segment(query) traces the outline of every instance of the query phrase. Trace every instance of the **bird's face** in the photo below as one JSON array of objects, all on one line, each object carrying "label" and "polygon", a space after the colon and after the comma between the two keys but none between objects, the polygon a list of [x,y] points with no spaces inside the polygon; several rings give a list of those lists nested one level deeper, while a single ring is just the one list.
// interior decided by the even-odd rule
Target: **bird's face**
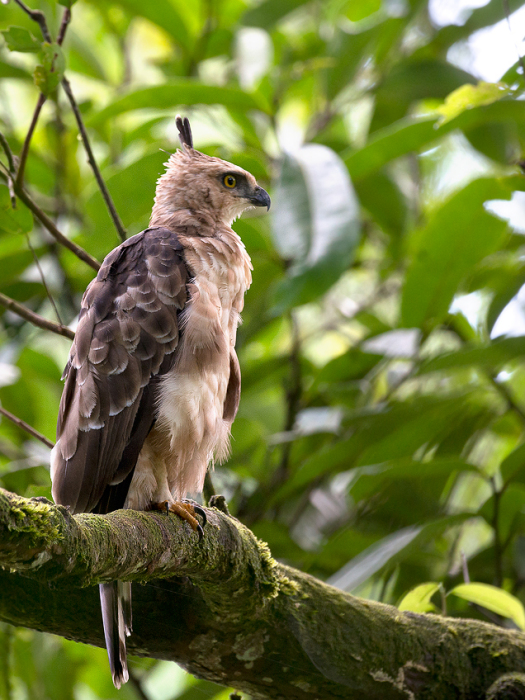
[{"label": "bird's face", "polygon": [[256,179],[248,172],[226,161],[215,158],[210,160],[206,169],[206,179],[202,184],[202,193],[213,200],[214,206],[220,212],[224,221],[229,224],[239,216],[247,209],[253,207],[265,207],[269,210],[271,201],[267,192],[257,184]]},{"label": "bird's face", "polygon": [[215,157],[211,157],[192,149],[188,151],[179,151],[171,156],[166,173],[159,180],[156,197],[156,208],[162,207],[166,213],[178,209],[187,209],[197,212],[213,213],[215,218],[228,225],[247,209],[253,207],[263,207],[270,208],[271,200],[266,191],[258,185],[254,177],[247,171],[233,164]]}]

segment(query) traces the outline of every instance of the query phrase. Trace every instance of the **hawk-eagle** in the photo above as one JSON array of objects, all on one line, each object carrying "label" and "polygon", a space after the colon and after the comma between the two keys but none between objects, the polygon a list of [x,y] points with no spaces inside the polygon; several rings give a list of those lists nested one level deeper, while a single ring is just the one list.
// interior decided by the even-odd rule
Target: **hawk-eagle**
[{"label": "hawk-eagle", "polygon": [[[60,405],[56,441],[51,458],[52,492],[56,503],[69,506],[72,512],[107,512],[121,508],[139,509],[164,508],[174,511],[200,530],[194,507],[182,500],[190,492],[201,492],[209,462],[224,459],[228,454],[230,429],[238,408],[240,392],[240,371],[235,349],[236,332],[245,294],[251,282],[251,261],[240,238],[231,228],[232,221],[250,206],[270,206],[270,198],[249,172],[218,158],[210,157],[194,149],[189,120],[176,118],[182,149],[169,157],[166,172],[159,178],[149,228],[125,241],[108,255],[83,296],[78,326],[64,373],[65,385]],[[131,583],[116,582],[99,586],[106,644],[115,687],[127,681],[125,634],[131,633]]]}]

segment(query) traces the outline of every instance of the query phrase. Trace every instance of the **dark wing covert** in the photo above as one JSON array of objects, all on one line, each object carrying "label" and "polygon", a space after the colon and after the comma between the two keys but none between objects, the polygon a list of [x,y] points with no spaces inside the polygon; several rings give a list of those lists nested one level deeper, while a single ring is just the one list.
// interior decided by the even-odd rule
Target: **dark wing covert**
[{"label": "dark wing covert", "polygon": [[97,275],[84,294],[78,326],[64,375],[66,381],[60,405],[57,432],[57,444],[52,453],[53,496],[57,503],[70,506],[72,512],[87,512],[96,508],[103,495],[107,501],[113,485],[128,483],[142,445],[153,423],[155,381],[172,366],[180,334],[178,316],[186,304],[188,272],[182,256],[183,249],[175,233],[161,227],[141,232],[123,243],[106,257]]}]

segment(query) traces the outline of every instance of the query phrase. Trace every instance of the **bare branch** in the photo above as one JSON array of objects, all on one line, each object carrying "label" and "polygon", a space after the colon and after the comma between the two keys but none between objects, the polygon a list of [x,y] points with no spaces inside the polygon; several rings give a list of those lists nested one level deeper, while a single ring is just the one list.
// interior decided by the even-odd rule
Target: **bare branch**
[{"label": "bare branch", "polygon": [[68,338],[72,340],[74,337],[74,332],[66,326],[52,322],[35,313],[25,306],[0,292],[0,304],[39,328],[50,331]]},{"label": "bare branch", "polygon": [[0,406],[0,413],[20,428],[34,437],[40,441],[48,447],[52,449],[54,447],[54,443],[49,440],[43,435],[31,426],[21,419],[17,417],[5,409]]},{"label": "bare branch", "polygon": [[71,12],[70,8],[66,8],[63,14],[61,24],[58,35],[57,40],[57,44],[61,46],[64,40],[67,29],[71,19]]},{"label": "bare branch", "polygon": [[19,161],[18,169],[14,185],[15,190],[23,186],[24,173],[30,145],[33,134],[42,108],[47,98],[43,93],[40,93],[37,104],[34,111],[30,126],[25,139],[20,156]]},{"label": "bare branch", "polygon": [[44,40],[49,43],[52,43],[52,39],[49,31],[47,25],[45,17],[43,13],[39,10],[32,10],[21,1],[23,0],[15,0],[16,3],[31,19],[39,24]]},{"label": "bare branch", "polygon": [[8,161],[9,171],[13,176],[16,170],[14,157],[8,142],[6,138],[2,132],[0,132],[0,144],[5,153]]},{"label": "bare branch", "polygon": [[[126,240],[127,234],[120,218],[117,212],[110,194],[100,172],[92,151],[88,135],[79,109],[70,86],[69,80],[65,76],[62,80],[62,86],[68,98],[75,116],[89,163],[93,171],[102,195],[119,236],[122,241]],[[32,126],[26,138],[20,161],[19,171],[15,185],[22,185],[24,168],[32,132],[42,106],[46,96],[41,95],[33,119]],[[30,10],[21,0],[16,0],[17,4],[35,21],[39,23],[44,38],[51,43],[51,38],[44,15],[39,11]],[[57,41],[61,46],[71,17],[71,11],[67,8],[63,16]]]},{"label": "bare branch", "polygon": [[118,234],[122,241],[126,240],[127,234],[120,218],[117,212],[110,194],[100,172],[92,151],[88,135],[79,109],[71,89],[68,79],[64,77],[62,81],[62,86],[69,100],[77,122],[87,156],[88,161],[93,171],[103,198],[105,202]]}]

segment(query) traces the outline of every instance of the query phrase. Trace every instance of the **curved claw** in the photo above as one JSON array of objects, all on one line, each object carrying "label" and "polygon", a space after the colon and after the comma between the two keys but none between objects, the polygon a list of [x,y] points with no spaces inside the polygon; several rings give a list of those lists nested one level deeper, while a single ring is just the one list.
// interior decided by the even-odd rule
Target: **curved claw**
[{"label": "curved claw", "polygon": [[205,510],[200,506],[194,503],[193,507],[195,512],[201,516],[203,522],[202,523],[202,528],[206,527],[207,521],[207,516]]},{"label": "curved claw", "polygon": [[197,531],[199,542],[201,542],[204,536],[204,533],[203,528],[199,523],[197,526]]}]

